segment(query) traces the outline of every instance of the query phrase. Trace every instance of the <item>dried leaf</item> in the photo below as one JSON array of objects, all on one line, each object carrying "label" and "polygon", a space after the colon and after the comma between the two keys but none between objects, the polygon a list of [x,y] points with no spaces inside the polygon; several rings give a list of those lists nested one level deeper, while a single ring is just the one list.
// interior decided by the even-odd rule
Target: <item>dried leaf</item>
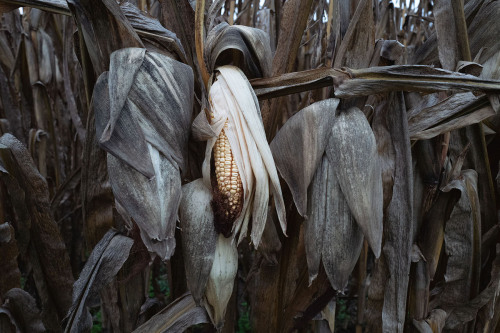
[{"label": "dried leaf", "polygon": [[444,70],[427,66],[409,65],[396,65],[394,66],[383,66],[364,69],[347,69],[351,77],[350,81],[345,79],[341,85],[335,89],[335,97],[343,98],[373,94],[392,91],[411,91],[432,92],[452,89],[464,91],[476,90],[488,92],[500,92],[500,82],[491,80],[485,80],[479,79],[474,76]]},{"label": "dried leaf", "polygon": [[60,0],[6,0],[8,1],[2,0],[4,1],[0,1],[0,9],[0,13],[7,12],[14,9],[21,7],[31,7],[40,9],[55,13],[66,15],[70,15],[70,13],[66,1]]},{"label": "dried leaf", "polygon": [[[245,26],[231,26],[226,23],[221,23],[211,30],[207,37],[204,54],[207,56],[208,70],[212,74],[217,67],[230,64],[239,67],[245,74],[249,78],[263,77],[271,75],[271,61],[272,53],[270,47],[269,36],[261,30]],[[235,59],[240,59],[241,63],[235,63]]]},{"label": "dried leaf", "polygon": [[299,213],[303,216],[306,214],[307,202],[307,190],[311,181],[324,153],[335,117],[335,112],[339,102],[339,99],[328,99],[313,104],[300,111],[288,120],[275,137],[270,145],[277,168],[282,176],[289,186]]},{"label": "dried leaf", "polygon": [[185,169],[189,131],[191,118],[193,93],[193,78],[191,69],[185,65],[162,55],[140,49],[129,48],[115,52],[111,58],[110,71],[103,74],[95,86],[93,98],[96,118],[96,132],[102,147],[108,151],[108,170],[115,197],[140,227],[142,239],[150,251],[155,252],[164,260],[170,259],[175,247],[174,233],[181,190],[180,169]]},{"label": "dried leaf", "polygon": [[446,328],[451,329],[461,327],[468,322],[473,321],[480,309],[485,310],[486,316],[487,319],[491,319],[498,310],[495,308],[500,292],[500,259],[498,247],[497,248],[497,252],[495,260],[493,262],[491,273],[491,279],[488,285],[478,296],[464,304],[459,305],[451,310],[446,322]]},{"label": "dried leaf", "polygon": [[186,63],[186,54],[180,41],[174,33],[164,28],[159,21],[143,14],[136,6],[128,2],[123,2],[120,7],[127,19],[138,34],[138,35],[142,37],[142,41],[145,42],[150,40],[156,42],[163,50],[167,51],[165,55],[171,54],[174,55],[183,62]]},{"label": "dried leaf", "polygon": [[329,159],[334,168],[335,173],[353,215],[368,241],[376,257],[380,256],[382,237],[383,194],[380,164],[378,157],[375,137],[364,114],[358,108],[351,108],[346,111],[342,111],[337,115],[326,150]]},{"label": "dried leaf", "polygon": [[[40,175],[26,149],[16,138],[9,134],[4,134],[0,139],[0,160],[7,171],[12,178],[24,192],[25,196],[24,201],[31,220],[31,226],[30,233],[32,245],[29,249],[29,257],[33,268],[37,290],[41,298],[42,302],[44,323],[47,329],[51,329],[59,323],[57,317],[63,318],[71,303],[70,296],[73,280],[69,258],[62,237],[50,211],[48,187],[46,180]],[[0,173],[3,178],[5,173]]]},{"label": "dried leaf", "polygon": [[191,326],[210,322],[207,314],[203,308],[196,305],[194,300],[189,293],[186,293],[175,300],[145,323],[132,332],[135,333],[161,333],[165,332],[172,333],[181,333]]},{"label": "dried leaf", "polygon": [[488,105],[485,96],[477,97],[470,93],[459,93],[440,101],[433,105],[428,107],[422,107],[419,105],[410,110],[408,114],[408,121],[409,131],[411,139],[428,139],[443,133],[479,122],[495,114],[494,110]]},{"label": "dried leaf", "polygon": [[458,304],[462,304],[468,302],[478,291],[480,264],[480,240],[481,220],[479,208],[479,200],[477,190],[477,173],[473,170],[466,170],[462,172],[461,177],[451,182],[441,190],[447,192],[457,188],[461,193],[460,199],[452,212],[449,220],[446,224],[444,238],[448,257],[445,278],[446,281],[443,292],[439,297],[440,304],[445,309],[454,307]]},{"label": "dried leaf", "polygon": [[444,327],[446,319],[448,315],[444,310],[440,309],[435,309],[431,311],[431,312],[428,318],[418,321],[414,319],[413,324],[419,333],[441,333]]},{"label": "dried leaf", "polygon": [[73,303],[66,319],[66,323],[65,332],[77,332],[88,331],[92,326],[92,318],[88,310],[87,305],[89,301],[98,296],[99,291],[110,283],[127,259],[131,248],[133,244],[133,239],[120,235],[115,231],[110,230],[95,247],[87,261],[81,273],[79,279],[74,283],[73,298]]},{"label": "dried leaf", "polygon": [[214,228],[213,219],[213,214],[210,203],[212,199],[210,191],[204,184],[201,178],[182,187],[182,198],[180,204],[179,216],[181,221],[180,225],[182,232],[182,245],[187,282],[188,287],[191,292],[196,303],[199,305],[202,299],[213,264],[216,246],[217,236]]},{"label": "dried leaf", "polygon": [[[13,288],[4,294],[2,298],[4,299],[4,305],[0,307],[0,315],[3,313],[9,317],[11,322],[16,328],[16,332],[23,332],[38,333],[47,332],[41,320],[41,312],[38,308],[35,299],[30,294],[23,290],[18,288]],[[2,328],[1,324],[0,328]]]},{"label": "dried leaf", "polygon": [[384,241],[383,250],[387,263],[390,278],[385,287],[384,302],[382,316],[382,330],[392,332],[403,332],[406,313],[406,303],[408,282],[411,260],[412,247],[414,240],[413,211],[413,176],[410,143],[405,106],[402,93],[388,95],[389,102],[387,110],[391,110],[392,117],[387,120],[388,129],[391,134],[395,162],[393,174],[394,180],[392,199],[384,215]]},{"label": "dried leaf", "polygon": [[9,289],[21,287],[21,274],[18,267],[17,259],[19,254],[14,229],[7,221],[6,223],[0,224],[0,253],[2,253],[2,259],[0,262],[0,270],[2,273],[0,276],[0,297],[2,297]]},{"label": "dried leaf", "polygon": [[[74,18],[77,23],[78,29],[83,37],[95,73],[97,77],[109,68],[111,55],[114,51],[128,47],[145,47],[121,10],[117,2],[110,0],[94,0],[90,1],[68,0],[68,6]],[[105,39],[98,36],[107,36]]]},{"label": "dried leaf", "polygon": [[226,238],[220,233],[217,240],[213,265],[210,272],[205,296],[208,302],[205,305],[215,327],[220,330],[224,323],[224,319],[227,305],[233,291],[233,286],[238,268],[238,254],[235,243],[230,238]]}]

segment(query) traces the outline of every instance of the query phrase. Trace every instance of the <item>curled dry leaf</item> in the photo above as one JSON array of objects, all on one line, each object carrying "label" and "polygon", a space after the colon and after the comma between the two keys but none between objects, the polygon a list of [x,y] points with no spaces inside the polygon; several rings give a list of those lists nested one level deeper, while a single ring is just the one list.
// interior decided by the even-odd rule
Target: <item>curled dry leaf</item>
[{"label": "curled dry leaf", "polygon": [[108,171],[115,198],[140,227],[142,240],[151,252],[155,252],[164,260],[169,259],[175,248],[174,232],[181,193],[180,170],[183,170],[187,159],[187,145],[191,118],[193,94],[193,75],[190,67],[160,54],[136,48],[129,48],[114,52],[111,57],[110,71],[101,75],[94,89],[93,100],[96,118],[96,131],[100,146],[108,152]]},{"label": "curled dry leaf", "polygon": [[229,238],[225,238],[223,235],[219,235],[217,241],[213,265],[209,276],[206,293],[207,302],[206,307],[214,325],[219,330],[223,327],[226,308],[233,291],[234,282],[238,268],[238,254],[235,243]]},{"label": "curled dry leaf", "polygon": [[363,235],[359,227],[354,220],[345,197],[341,190],[335,171],[335,167],[324,154],[310,188],[310,197],[305,225],[305,237],[306,255],[309,271],[309,282],[312,283],[319,271],[319,265],[322,260],[326,273],[333,289],[341,291],[346,287],[350,273],[352,272],[359,256],[363,243]]},{"label": "curled dry leaf", "polygon": [[185,293],[155,315],[145,323],[136,329],[133,333],[161,333],[165,332],[174,333],[180,333],[185,332],[188,327],[195,325],[210,322],[206,312],[202,307],[196,306],[194,299],[189,293]]},{"label": "curled dry leaf", "polygon": [[418,105],[410,110],[408,114],[408,123],[410,138],[414,140],[421,139],[428,139],[449,131],[467,126],[473,124],[478,123],[487,118],[496,114],[493,108],[487,103],[486,96],[475,97],[471,92],[455,94],[430,106]]},{"label": "curled dry leaf", "polygon": [[[208,70],[211,74],[219,66],[231,64],[241,68],[248,78],[254,78],[267,76],[271,76],[271,64],[272,54],[270,46],[269,36],[262,30],[245,26],[241,26],[237,25],[231,26],[226,23],[221,23],[212,29],[208,34],[205,46],[205,53],[207,58]],[[235,59],[240,59],[241,63],[235,62]]]},{"label": "curled dry leaf", "polygon": [[192,294],[196,304],[200,304],[203,297],[214,259],[217,237],[213,224],[213,213],[210,204],[212,197],[210,192],[201,179],[198,179],[182,187],[182,197],[180,205],[179,215],[181,223],[182,237],[182,244],[187,282],[188,287]]},{"label": "curled dry leaf", "polygon": [[17,260],[19,253],[14,229],[10,223],[7,222],[0,224],[0,253],[2,253],[2,259],[0,262],[0,270],[2,273],[0,276],[0,297],[6,293],[9,290],[16,287],[21,287],[21,274],[18,265]]},{"label": "curled dry leaf", "polygon": [[3,295],[4,304],[0,308],[0,329],[4,329],[2,321],[2,314],[6,315],[10,320],[11,325],[15,326],[16,330],[6,330],[6,332],[23,332],[38,333],[47,332],[41,320],[41,311],[38,309],[36,301],[29,293],[19,288],[11,289]]},{"label": "curled dry leaf", "polygon": [[[218,68],[219,73],[215,82],[210,88],[209,97],[211,104],[211,121],[202,113],[196,118],[193,129],[195,136],[208,139],[202,170],[205,186],[212,189],[215,194],[213,204],[215,216],[214,221],[216,227],[227,236],[231,233],[240,241],[246,236],[248,230],[250,218],[252,216],[251,240],[256,248],[259,244],[265,227],[270,191],[273,197],[282,230],[286,231],[285,213],[282,195],[276,168],[265,134],[258,103],[255,95],[243,72],[234,66],[224,66]],[[224,220],[224,212],[229,213],[234,202],[241,206],[239,214],[230,215]],[[214,158],[215,170],[212,169],[212,155]],[[226,170],[230,165],[232,178]],[[225,142],[222,150],[219,138]],[[243,190],[242,203],[240,191]],[[241,181],[241,188],[236,188]],[[223,192],[229,189],[234,192]],[[213,175],[218,175],[215,180]],[[230,206],[226,201],[230,201]]]},{"label": "curled dry leaf", "polygon": [[374,134],[364,114],[357,108],[353,107],[337,115],[326,150],[327,155],[333,168],[352,213],[368,241],[376,257],[380,256],[382,237],[383,194],[380,164]]},{"label": "curled dry leaf", "polygon": [[443,189],[444,193],[456,189],[460,190],[461,194],[460,198],[452,212],[444,230],[445,249],[448,256],[445,279],[445,283],[443,292],[439,297],[440,306],[446,309],[453,308],[457,304],[465,304],[478,293],[479,285],[479,275],[481,258],[480,251],[481,238],[480,234],[481,218],[479,208],[479,201],[477,189],[477,182],[478,176],[476,171],[472,170],[466,170],[461,173],[459,178],[452,181]]},{"label": "curled dry leaf", "polygon": [[112,230],[107,232],[99,243],[95,247],[85,265],[80,275],[79,279],[75,282],[73,292],[73,303],[66,319],[66,325],[65,332],[82,332],[90,330],[92,326],[92,318],[87,307],[88,302],[98,296],[99,291],[110,283],[127,259],[133,243],[132,239],[118,234]]},{"label": "curled dry leaf", "polygon": [[303,216],[306,214],[307,204],[307,190],[324,153],[335,117],[335,112],[339,103],[339,99],[327,99],[313,104],[300,111],[289,119],[276,135],[270,145],[277,168],[291,190],[295,204],[299,213]]}]

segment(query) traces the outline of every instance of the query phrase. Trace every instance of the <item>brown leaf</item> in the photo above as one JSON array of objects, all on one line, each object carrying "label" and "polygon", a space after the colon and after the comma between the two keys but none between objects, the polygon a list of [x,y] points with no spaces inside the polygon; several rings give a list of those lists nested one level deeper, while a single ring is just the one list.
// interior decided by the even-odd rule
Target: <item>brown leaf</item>
[{"label": "brown leaf", "polygon": [[206,57],[208,64],[207,68],[209,73],[213,73],[216,67],[229,64],[235,65],[241,69],[249,79],[258,77],[271,76],[271,59],[272,55],[269,40],[269,36],[261,30],[244,26],[231,26],[226,23],[221,23],[212,29],[207,36],[204,53]]},{"label": "brown leaf", "polygon": [[368,0],[363,0],[358,2],[356,10],[350,21],[349,26],[344,36],[340,45],[340,48],[335,58],[334,67],[340,68],[340,67],[344,66],[352,68],[363,68],[369,65],[375,44],[374,28],[373,7],[372,1]]},{"label": "brown leaf", "polygon": [[25,194],[25,203],[31,219],[31,230],[30,230],[32,245],[29,250],[30,259],[34,270],[36,286],[42,300],[44,324],[48,329],[58,325],[54,314],[63,318],[71,302],[70,296],[72,288],[73,280],[69,259],[64,243],[58,228],[50,212],[48,187],[45,179],[40,175],[26,149],[16,138],[9,134],[5,134],[0,139],[0,159],[11,177],[16,180]]},{"label": "brown leaf", "polygon": [[145,323],[132,332],[135,333],[161,333],[165,332],[174,333],[181,333],[191,326],[210,322],[206,312],[203,308],[196,305],[192,296],[188,292],[174,301],[158,313]]},{"label": "brown leaf", "polygon": [[2,273],[0,276],[0,297],[2,297],[9,289],[21,287],[21,274],[18,267],[17,260],[19,254],[14,230],[14,228],[7,222],[0,224],[0,253],[2,253],[2,259],[0,262],[0,270]]},{"label": "brown leaf", "polygon": [[328,99],[313,104],[300,111],[288,120],[273,140],[270,145],[276,165],[281,175],[287,183],[292,193],[298,211],[303,217],[306,213],[307,203],[307,190],[324,153],[335,117],[335,113],[339,100],[337,99]]},{"label": "brown leaf", "polygon": [[406,299],[409,273],[411,261],[411,252],[414,239],[413,212],[413,176],[410,143],[405,106],[402,93],[388,95],[390,102],[387,110],[391,110],[393,117],[388,118],[388,129],[391,134],[393,148],[395,153],[394,184],[392,198],[384,217],[384,240],[383,251],[387,261],[390,277],[386,285],[382,317],[382,326],[384,331],[397,332],[403,332],[406,310]]},{"label": "brown leaf", "polygon": [[428,139],[443,133],[477,123],[495,114],[494,110],[487,104],[486,96],[477,97],[470,93],[461,93],[455,94],[431,106],[423,106],[419,105],[415,107],[408,112],[408,121],[409,131],[411,139]]},{"label": "brown leaf", "polygon": [[[0,307],[0,315],[5,314],[9,317],[11,322],[16,328],[16,332],[26,332],[41,333],[46,331],[41,319],[41,313],[37,306],[36,301],[30,294],[23,290],[18,288],[13,288],[6,293],[3,298],[5,300],[4,305]],[[2,328],[1,324],[0,328]]]},{"label": "brown leaf", "polygon": [[[109,68],[111,54],[116,50],[127,47],[144,47],[136,33],[116,2],[111,0],[94,0],[90,1],[68,0],[68,6],[77,23],[79,31],[81,31],[93,66],[96,77]],[[99,36],[107,36],[103,39]]]},{"label": "brown leaf", "polygon": [[[159,52],[163,51],[168,56],[176,57],[176,60],[180,60],[185,63],[187,63],[185,51],[180,41],[174,33],[164,28],[159,21],[144,14],[135,6],[129,2],[125,2],[120,5],[120,7],[127,19],[138,34],[148,49],[152,48],[151,51],[160,50]],[[157,44],[160,47],[156,47]]]},{"label": "brown leaf", "polygon": [[443,292],[439,297],[439,302],[443,308],[453,308],[458,304],[462,304],[468,302],[470,298],[475,296],[478,291],[479,275],[481,258],[480,251],[480,232],[481,220],[479,208],[479,200],[477,190],[477,173],[473,170],[465,170],[458,179],[454,180],[441,190],[446,192],[456,189],[460,190],[461,196],[456,206],[453,210],[445,228],[445,238],[446,252],[448,256],[445,279],[446,281]]},{"label": "brown leaf", "polygon": [[65,332],[77,332],[88,331],[92,326],[92,318],[88,310],[87,305],[90,300],[98,296],[99,291],[110,283],[127,259],[131,248],[134,243],[132,239],[118,234],[112,230],[107,233],[95,247],[87,261],[81,273],[79,279],[74,283],[73,298],[73,303],[66,319],[66,323]]}]

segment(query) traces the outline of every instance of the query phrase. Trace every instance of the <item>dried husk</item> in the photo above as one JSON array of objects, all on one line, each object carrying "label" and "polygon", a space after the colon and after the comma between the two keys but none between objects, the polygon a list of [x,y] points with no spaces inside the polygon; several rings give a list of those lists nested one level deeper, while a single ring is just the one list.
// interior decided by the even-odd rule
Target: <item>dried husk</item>
[{"label": "dried husk", "polygon": [[255,247],[259,245],[264,229],[267,218],[267,211],[270,192],[273,197],[282,231],[286,232],[285,212],[283,200],[276,168],[264,131],[258,103],[249,83],[241,70],[233,66],[223,66],[218,68],[219,74],[216,81],[210,89],[211,110],[215,116],[210,124],[204,114],[198,116],[195,121],[193,129],[195,138],[208,138],[202,170],[205,186],[211,189],[211,160],[213,147],[226,121],[228,121],[228,125],[224,130],[228,138],[233,156],[236,162],[241,177],[244,194],[244,201],[242,210],[239,216],[235,221],[233,227],[233,236],[240,242],[247,234],[250,217],[252,217],[251,240]]},{"label": "dried husk", "polygon": [[309,283],[311,284],[319,272],[319,265],[322,260],[328,279],[335,290],[343,291],[347,284],[349,276],[353,269],[360,254],[363,242],[363,235],[360,228],[355,222],[334,171],[335,167],[324,154],[320,165],[317,170],[310,188],[310,197],[304,231],[306,255],[309,271]]},{"label": "dried husk", "polygon": [[210,272],[205,296],[207,300],[206,308],[211,318],[212,322],[217,329],[221,330],[224,324],[224,319],[226,308],[233,291],[233,286],[238,268],[238,254],[235,243],[230,238],[226,238],[221,234],[219,234],[217,241],[213,265]]},{"label": "dried husk", "polygon": [[[235,25],[231,26],[226,23],[220,23],[209,32],[205,45],[205,49],[204,53],[207,58],[208,71],[211,73],[219,66],[232,64],[240,68],[248,78],[253,78],[271,76],[271,64],[272,54],[270,46],[269,36],[262,30],[246,26]],[[235,59],[240,59],[241,63],[235,63]]]},{"label": "dried husk", "polygon": [[206,285],[213,265],[215,251],[216,247],[217,235],[214,228],[214,219],[212,210],[210,204],[212,196],[209,190],[203,183],[202,179],[198,179],[182,187],[182,196],[179,213],[180,221],[180,225],[182,232],[182,243],[184,262],[188,287],[191,292],[196,303],[199,305],[205,292]]},{"label": "dried husk", "polygon": [[353,107],[337,115],[326,150],[330,162],[334,167],[334,171],[353,215],[365,236],[376,257],[380,256],[382,237],[383,196],[381,171],[375,138],[372,130],[364,114],[357,108]]},{"label": "dried husk", "polygon": [[307,190],[324,153],[329,136],[335,117],[335,112],[339,103],[339,99],[327,99],[322,101],[314,103],[300,111],[289,119],[276,135],[270,145],[277,168],[291,190],[295,204],[299,213],[303,216],[306,214],[307,204]]},{"label": "dried husk", "polygon": [[115,198],[140,227],[142,240],[151,252],[155,252],[164,260],[169,259],[175,248],[175,226],[181,194],[181,178],[180,171],[185,169],[193,96],[193,78],[192,71],[188,66],[162,55],[136,48],[129,48],[112,53],[110,71],[101,75],[94,89],[93,100],[96,118],[96,131],[100,146],[108,152],[108,171]]}]

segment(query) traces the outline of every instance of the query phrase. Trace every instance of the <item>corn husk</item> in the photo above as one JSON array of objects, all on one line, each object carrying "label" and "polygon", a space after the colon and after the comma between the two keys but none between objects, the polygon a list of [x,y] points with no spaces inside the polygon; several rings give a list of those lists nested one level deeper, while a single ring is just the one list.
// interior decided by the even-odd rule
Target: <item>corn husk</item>
[{"label": "corn husk", "polygon": [[233,287],[238,268],[238,253],[235,245],[230,238],[226,238],[222,235],[218,236],[213,265],[208,280],[206,292],[207,305],[206,307],[214,325],[219,331],[224,323],[224,319],[226,308],[233,291]]},{"label": "corn husk", "polygon": [[169,260],[175,248],[175,228],[181,193],[181,172],[185,167],[192,109],[193,87],[193,73],[189,66],[157,53],[138,48],[128,48],[116,51],[111,55],[109,72],[104,72],[95,84],[93,95],[93,106],[95,110],[96,132],[100,147],[108,152],[108,172],[115,199],[138,225],[141,231],[141,237],[148,250],[159,255],[162,260]]},{"label": "corn husk", "polygon": [[186,272],[187,285],[193,296],[195,302],[199,305],[204,295],[209,275],[213,265],[217,236],[213,224],[213,214],[210,206],[210,202],[212,198],[210,192],[203,184],[203,180],[199,179],[182,186],[182,196],[179,213],[182,238],[182,243],[184,263]]},{"label": "corn husk", "polygon": [[349,276],[354,268],[362,248],[363,236],[361,230],[354,220],[346,200],[340,188],[333,166],[324,154],[309,190],[309,200],[304,232],[306,252],[309,274],[309,284],[318,276],[320,262],[322,262],[332,287],[336,290],[342,291],[346,287]]},{"label": "corn husk", "polygon": [[296,206],[300,215],[305,216],[308,202],[307,191],[324,153],[335,117],[335,111],[339,103],[339,99],[329,99],[314,103],[300,111],[289,119],[276,135],[270,145],[278,170],[290,188]]},{"label": "corn husk", "polygon": [[326,152],[334,168],[338,180],[352,213],[364,234],[376,257],[380,257],[382,237],[383,197],[381,171],[374,134],[363,112],[357,108],[353,107],[337,115],[327,147]]},{"label": "corn husk", "polygon": [[214,117],[210,123],[202,112],[193,123],[194,137],[208,139],[202,171],[204,183],[207,188],[211,188],[211,178],[212,172],[211,165],[212,151],[215,143],[223,127],[229,141],[232,153],[240,174],[244,193],[244,201],[242,210],[239,216],[235,221],[233,227],[233,236],[239,242],[246,236],[249,226],[250,217],[252,217],[251,240],[255,247],[259,245],[265,226],[270,193],[272,194],[282,229],[286,233],[285,213],[283,200],[276,168],[265,134],[257,99],[248,81],[242,71],[233,66],[223,66],[218,68],[218,75],[216,80],[210,88],[211,111]]}]

